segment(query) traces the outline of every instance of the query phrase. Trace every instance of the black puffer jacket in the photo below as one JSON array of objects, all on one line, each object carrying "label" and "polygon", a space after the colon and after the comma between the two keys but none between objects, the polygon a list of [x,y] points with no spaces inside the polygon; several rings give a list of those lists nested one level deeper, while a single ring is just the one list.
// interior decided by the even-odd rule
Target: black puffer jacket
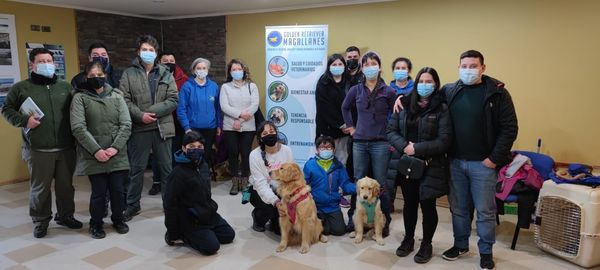
[{"label": "black puffer jacket", "polygon": [[[484,107],[485,126],[484,131],[490,160],[496,164],[498,170],[512,161],[511,149],[518,133],[518,123],[516,113],[512,99],[509,93],[504,87],[504,83],[483,74],[482,80],[485,85],[486,92],[485,97]],[[456,82],[444,85],[442,89],[446,96],[447,103],[450,107],[457,93],[463,89],[465,85],[459,80]],[[453,148],[448,152],[452,157]]]},{"label": "black puffer jacket", "polygon": [[350,81],[348,78],[344,78],[339,85],[331,78],[327,74],[323,74],[317,83],[315,95],[316,103],[316,137],[323,135],[330,136],[334,138],[339,138],[350,135],[344,134],[340,128],[344,123],[341,107],[347,91],[350,86]]},{"label": "black puffer jacket", "polygon": [[[446,156],[446,152],[452,143],[452,126],[444,96],[439,91],[433,94],[428,108],[423,111],[418,117],[417,121],[418,125],[418,141],[414,142],[415,156],[424,160],[430,160],[422,178],[420,180],[420,192],[419,196],[421,200],[441,197],[448,193],[448,181],[449,177],[448,160]],[[398,114],[393,114],[387,126],[387,137],[394,150],[388,165],[387,176],[388,180],[395,181],[398,175],[397,167],[404,149],[408,144],[407,136],[408,132],[407,127],[407,110],[403,110]],[[403,176],[399,176],[399,181],[418,181],[414,179],[406,180]],[[410,101],[410,95],[404,98],[403,101]],[[403,104],[407,108],[408,104]]]},{"label": "black puffer jacket", "polygon": [[180,149],[175,155],[177,165],[168,177],[164,197],[165,224],[169,236],[173,239],[179,239],[183,236],[188,235],[191,231],[202,228],[212,228],[218,221],[217,204],[211,197],[211,188],[208,175],[208,168],[205,161],[198,165],[186,158]]}]

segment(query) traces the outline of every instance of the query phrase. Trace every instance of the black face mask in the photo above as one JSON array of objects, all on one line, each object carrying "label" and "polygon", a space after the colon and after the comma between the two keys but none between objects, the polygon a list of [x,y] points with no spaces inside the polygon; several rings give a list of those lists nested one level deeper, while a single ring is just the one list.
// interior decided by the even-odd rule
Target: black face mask
[{"label": "black face mask", "polygon": [[99,89],[103,87],[106,81],[107,80],[103,77],[93,77],[91,78],[87,78],[86,83],[91,89],[89,90],[94,90]]},{"label": "black face mask", "polygon": [[168,63],[164,64],[166,65],[171,73],[174,73],[175,69],[175,66],[177,66],[173,63]]},{"label": "black face mask", "polygon": [[347,60],[347,66],[349,70],[354,70],[358,68],[358,60],[356,59],[351,59]]},{"label": "black face mask", "polygon": [[261,138],[261,141],[267,146],[271,147],[275,146],[278,141],[278,136],[275,134],[270,134]]}]

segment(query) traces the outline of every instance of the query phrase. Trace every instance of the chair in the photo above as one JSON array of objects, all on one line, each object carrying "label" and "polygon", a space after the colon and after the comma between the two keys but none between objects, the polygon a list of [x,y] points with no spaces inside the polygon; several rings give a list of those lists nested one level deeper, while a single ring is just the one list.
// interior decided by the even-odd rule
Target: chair
[{"label": "chair", "polygon": [[[531,161],[534,169],[546,180],[550,178],[550,174],[553,172],[555,163],[553,159],[549,156],[542,154],[534,152],[524,151],[514,151],[514,152],[528,157]],[[517,222],[514,233],[513,238],[511,245],[511,249],[514,250],[516,246],[516,244],[520,230],[519,222]],[[519,198],[517,194],[511,194],[502,202],[506,203],[510,203],[517,202]],[[499,224],[499,216],[497,212],[497,224]]]}]

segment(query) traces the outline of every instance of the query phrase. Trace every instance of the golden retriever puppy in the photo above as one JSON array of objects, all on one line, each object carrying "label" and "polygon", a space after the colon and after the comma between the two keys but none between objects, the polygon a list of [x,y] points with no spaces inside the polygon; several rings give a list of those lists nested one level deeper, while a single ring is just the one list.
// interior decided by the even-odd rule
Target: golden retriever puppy
[{"label": "golden retriever puppy", "polygon": [[350,233],[350,237],[355,239],[354,243],[361,243],[363,239],[364,230],[367,229],[367,235],[372,237],[379,245],[384,245],[385,243],[382,236],[382,231],[386,221],[381,209],[381,203],[378,197],[380,190],[380,184],[374,179],[367,177],[365,177],[356,182],[356,189],[357,197],[355,213],[353,219],[355,226],[355,232]]},{"label": "golden retriever puppy", "polygon": [[299,237],[301,240],[301,247],[299,252],[304,254],[309,251],[310,245],[319,241],[323,242],[327,242],[327,238],[322,233],[323,229],[321,221],[317,217],[316,205],[310,193],[310,187],[306,183],[302,171],[298,165],[294,163],[285,163],[277,170],[271,171],[271,178],[279,180],[280,185],[277,190],[285,209],[282,209],[285,215],[280,216],[279,220],[281,231],[281,241],[276,251],[281,252],[285,250],[289,244],[294,244],[298,242]]}]

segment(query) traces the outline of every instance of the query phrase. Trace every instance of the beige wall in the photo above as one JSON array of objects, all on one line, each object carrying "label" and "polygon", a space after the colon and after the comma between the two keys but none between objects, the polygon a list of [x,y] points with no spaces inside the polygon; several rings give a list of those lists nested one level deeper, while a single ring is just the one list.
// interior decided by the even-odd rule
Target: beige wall
[{"label": "beige wall", "polygon": [[[15,14],[16,31],[17,37],[17,44],[19,51],[19,63],[21,71],[21,79],[27,78],[27,63],[25,47],[25,42],[32,42],[54,44],[60,44],[64,46],[65,51],[65,55],[67,78],[71,78],[78,73],[75,15],[73,9],[56,8],[11,2],[0,0],[0,13]],[[28,178],[28,173],[25,164],[21,159],[21,141],[20,130],[11,126],[3,118],[0,122],[0,184],[7,183]],[[38,32],[33,32],[29,29],[31,24],[48,25],[52,27],[52,32],[48,33]]]},{"label": "beige wall", "polygon": [[498,1],[446,0],[404,1],[282,12],[227,16],[227,58],[238,57],[247,61],[259,86],[265,88],[265,62],[264,27],[270,25],[329,25],[329,53],[342,52],[348,45],[356,45],[362,49],[377,51],[383,59],[384,76],[388,82],[391,78],[391,61],[398,56],[406,56],[413,60],[413,77],[422,66],[436,67],[443,83],[456,80],[459,54],[468,49],[479,49],[486,56],[487,74],[504,81],[512,95],[518,114],[520,130],[514,149],[535,150],[537,138],[543,138],[542,152],[552,156],[558,161],[587,163],[600,166],[600,125],[598,119],[600,115],[600,79],[597,66],[600,61],[600,17],[597,13],[600,8],[600,1],[589,0],[571,1],[551,0],[547,1],[535,0],[526,1],[512,0]]}]

